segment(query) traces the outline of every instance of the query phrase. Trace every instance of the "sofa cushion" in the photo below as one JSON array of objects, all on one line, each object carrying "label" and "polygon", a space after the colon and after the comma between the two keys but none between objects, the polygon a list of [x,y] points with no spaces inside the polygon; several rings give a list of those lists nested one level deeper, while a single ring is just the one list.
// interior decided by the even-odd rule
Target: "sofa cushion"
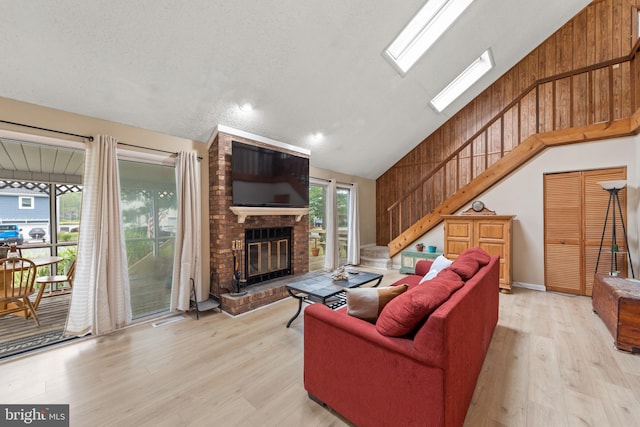
[{"label": "sofa cushion", "polygon": [[410,334],[422,324],[427,318],[434,311],[456,291],[462,287],[463,283],[459,275],[449,269],[444,269],[433,280],[413,288],[394,299],[385,306],[376,322],[376,329],[381,335],[398,337]]},{"label": "sofa cushion", "polygon": [[490,255],[482,249],[477,247],[473,247],[466,250],[457,257],[450,266],[450,269],[455,272],[464,280],[468,280],[475,275],[476,272],[490,261]]},{"label": "sofa cushion", "polygon": [[347,298],[347,314],[371,322],[375,322],[383,308],[393,299],[407,290],[409,286],[406,284],[401,284],[387,287],[375,288],[354,288],[346,290]]},{"label": "sofa cushion", "polygon": [[436,277],[439,272],[451,265],[453,261],[448,259],[442,255],[439,255],[433,262],[428,272],[427,272],[419,283],[421,284]]},{"label": "sofa cushion", "polygon": [[458,258],[462,257],[463,259],[468,257],[474,259],[476,259],[481,267],[487,265],[490,261],[491,257],[486,251],[479,247],[471,247],[462,252]]}]

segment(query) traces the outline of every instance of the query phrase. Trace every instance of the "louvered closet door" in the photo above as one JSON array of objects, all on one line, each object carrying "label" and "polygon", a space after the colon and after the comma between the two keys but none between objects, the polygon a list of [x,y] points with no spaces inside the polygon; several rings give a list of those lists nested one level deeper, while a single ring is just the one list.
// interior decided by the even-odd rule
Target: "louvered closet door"
[{"label": "louvered closet door", "polygon": [[545,232],[545,283],[547,290],[579,294],[581,293],[583,280],[582,273],[582,209],[581,172],[574,173],[548,174],[544,176]]},{"label": "louvered closet door", "polygon": [[[598,253],[602,237],[607,208],[609,201],[609,194],[598,182],[626,179],[626,168],[621,168],[591,171],[584,172],[585,197],[583,214],[585,219],[584,255],[585,261],[585,295],[591,296]],[[608,274],[611,269],[611,256],[613,216],[614,212],[610,211],[606,229],[604,233],[604,239],[598,267],[598,273]],[[616,203],[616,242],[621,253],[617,255],[618,269],[622,275],[626,276],[627,268],[627,256],[622,225],[618,208]],[[626,187],[618,193],[622,210],[625,227],[627,226],[626,207]]]},{"label": "louvered closet door", "polygon": [[[626,179],[626,168],[605,169],[544,175],[545,217],[545,284],[548,290],[591,296],[596,263],[603,233],[604,224],[610,194],[597,182]],[[611,240],[613,219],[611,210],[604,238],[598,269],[598,273],[608,273],[611,268]],[[622,225],[618,208],[616,203],[616,223],[617,242],[620,252],[626,250]],[[623,252],[618,257],[618,269],[625,276],[627,269],[627,254]],[[625,226],[627,225],[626,210],[626,189],[622,189],[619,195]]]}]

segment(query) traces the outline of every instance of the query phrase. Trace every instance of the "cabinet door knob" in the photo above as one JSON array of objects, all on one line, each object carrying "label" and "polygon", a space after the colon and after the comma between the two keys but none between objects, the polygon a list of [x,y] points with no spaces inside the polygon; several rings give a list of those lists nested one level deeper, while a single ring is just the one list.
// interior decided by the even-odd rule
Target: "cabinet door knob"
[{"label": "cabinet door knob", "polygon": [[564,240],[560,240],[560,244],[565,244],[565,241]]}]

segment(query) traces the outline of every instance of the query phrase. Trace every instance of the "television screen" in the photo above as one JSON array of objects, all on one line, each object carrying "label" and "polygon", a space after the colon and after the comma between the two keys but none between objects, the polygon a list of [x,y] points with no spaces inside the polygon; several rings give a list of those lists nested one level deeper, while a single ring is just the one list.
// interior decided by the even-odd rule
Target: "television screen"
[{"label": "television screen", "polygon": [[253,145],[232,141],[231,169],[232,173],[232,205],[237,206],[286,207],[308,207],[309,197],[309,162],[308,158]]}]

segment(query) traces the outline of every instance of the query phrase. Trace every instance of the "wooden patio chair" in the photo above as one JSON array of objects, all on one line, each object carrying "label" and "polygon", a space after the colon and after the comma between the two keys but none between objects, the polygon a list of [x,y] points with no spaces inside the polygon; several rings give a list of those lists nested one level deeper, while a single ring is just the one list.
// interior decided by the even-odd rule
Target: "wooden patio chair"
[{"label": "wooden patio chair", "polygon": [[[40,289],[36,298],[34,305],[37,308],[43,295],[45,287],[49,284],[50,290],[49,295],[70,293],[73,287],[73,281],[75,273],[76,260],[74,259],[71,263],[67,272],[67,274],[59,275],[41,276],[36,278],[36,283],[40,285]],[[58,285],[67,283],[69,287],[58,288]]]},{"label": "wooden patio chair", "polygon": [[36,311],[29,297],[35,293],[36,266],[31,260],[23,258],[4,258],[0,260],[0,317],[10,314],[23,312],[26,319],[32,315],[37,325],[40,326],[40,322],[37,316]]},{"label": "wooden patio chair", "polygon": [[[9,252],[10,246],[6,245],[2,245],[1,247],[0,245],[0,259],[5,258],[7,258],[7,256]],[[18,257],[22,258],[22,252],[20,247],[17,247]]]}]

